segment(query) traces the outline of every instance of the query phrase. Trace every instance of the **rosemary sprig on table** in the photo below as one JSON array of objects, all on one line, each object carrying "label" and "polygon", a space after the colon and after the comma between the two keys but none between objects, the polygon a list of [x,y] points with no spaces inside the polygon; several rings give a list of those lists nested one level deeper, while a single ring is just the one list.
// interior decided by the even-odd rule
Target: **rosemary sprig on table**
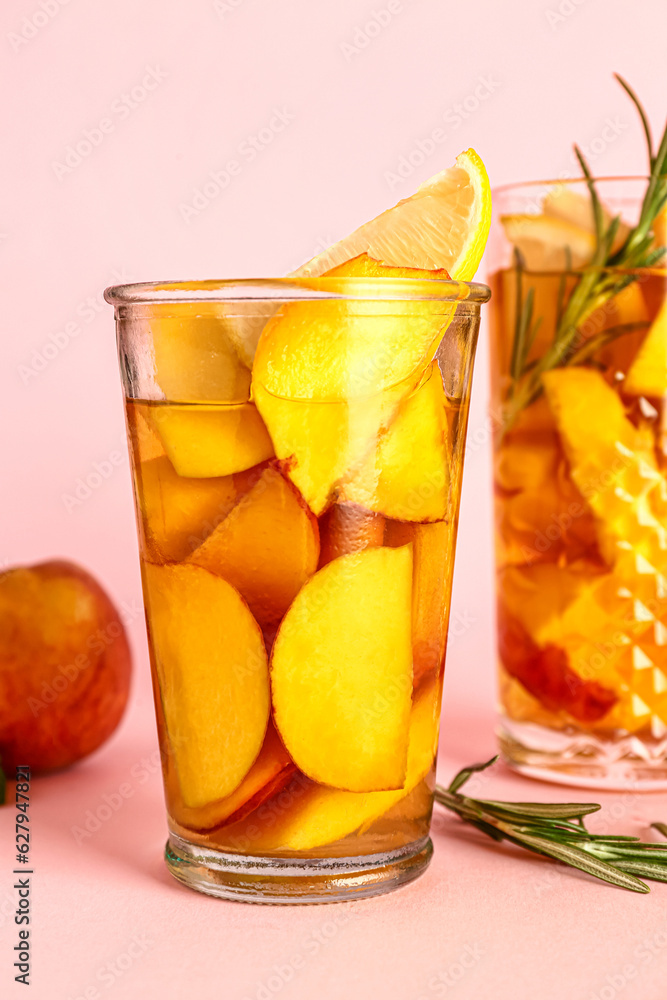
[{"label": "rosemary sprig on table", "polygon": [[[667,883],[667,844],[644,842],[635,837],[598,835],[590,833],[585,827],[584,817],[599,810],[601,805],[591,803],[557,803],[509,802],[477,799],[466,796],[459,791],[473,773],[485,770],[498,760],[497,755],[489,761],[462,769],[446,789],[436,785],[435,800],[496,841],[507,840],[531,852],[554,859],[614,885],[636,892],[646,893],[651,890],[638,876]],[[653,827],[667,838],[667,824],[653,823]]]},{"label": "rosemary sprig on table", "polygon": [[[594,346],[582,334],[583,323],[602,305],[638,278],[631,271],[655,266],[663,259],[667,248],[654,246],[653,227],[655,220],[667,203],[667,124],[658,148],[655,152],[650,127],[641,103],[629,85],[616,73],[616,78],[633,102],[639,114],[646,138],[649,166],[649,177],[637,224],[617,248],[616,243],[622,220],[618,214],[605,223],[605,213],[597,192],[595,181],[579,148],[575,145],[575,152],[588,187],[595,226],[595,251],[589,264],[577,272],[566,266],[559,290],[556,329],[552,343],[538,360],[527,361],[541,319],[534,320],[534,294],[531,288],[524,298],[522,292],[524,265],[519,252],[515,251],[517,279],[515,331],[510,364],[511,384],[505,409],[503,430],[508,430],[523,409],[538,398],[542,391],[542,375],[553,368],[584,363],[592,358]],[[595,344],[595,349],[638,328],[638,324],[627,324],[605,332],[604,340]],[[569,273],[577,283],[564,308],[565,283]],[[608,269],[623,269],[631,273],[621,274]]]}]

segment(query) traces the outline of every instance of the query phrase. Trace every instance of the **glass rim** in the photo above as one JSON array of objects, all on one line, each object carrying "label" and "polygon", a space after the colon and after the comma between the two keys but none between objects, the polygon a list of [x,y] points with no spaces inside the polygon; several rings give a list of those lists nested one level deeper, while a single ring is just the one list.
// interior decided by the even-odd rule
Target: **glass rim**
[{"label": "glass rim", "polygon": [[489,300],[492,291],[486,284],[460,281],[456,279],[360,277],[280,277],[276,278],[212,279],[197,281],[172,281],[146,282],[108,286],[104,292],[104,300],[115,306],[123,306],[196,302],[240,302],[341,300],[362,301],[409,301],[424,300],[481,304]]},{"label": "glass rim", "polygon": [[[579,177],[535,179],[523,181],[506,183],[492,188],[492,196],[520,190],[524,188],[551,187],[562,185],[587,184],[587,179],[583,175]],[[650,179],[648,175],[606,175],[592,178],[596,184],[601,184],[613,182],[648,182]]]},{"label": "glass rim", "polygon": [[554,276],[570,275],[574,277],[580,277],[585,274],[589,274],[594,271],[604,274],[623,276],[635,276],[637,281],[641,282],[643,276],[652,277],[663,275],[667,277],[667,263],[641,267],[602,266],[589,264],[584,264],[579,267],[566,270],[565,268],[548,270],[523,268],[525,274],[533,275]]}]

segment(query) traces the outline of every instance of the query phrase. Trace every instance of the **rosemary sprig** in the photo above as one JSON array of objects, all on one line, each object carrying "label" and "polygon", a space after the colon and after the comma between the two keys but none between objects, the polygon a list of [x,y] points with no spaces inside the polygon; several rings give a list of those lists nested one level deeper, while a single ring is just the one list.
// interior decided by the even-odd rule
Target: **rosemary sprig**
[{"label": "rosemary sprig", "polygon": [[[667,124],[658,149],[654,154],[651,132],[647,117],[634,91],[617,73],[616,78],[633,102],[640,116],[647,145],[650,173],[637,224],[627,235],[620,247],[615,246],[622,219],[617,215],[605,224],[605,215],[592,174],[581,151],[575,145],[575,152],[589,191],[595,227],[596,246],[591,263],[580,271],[573,271],[568,260],[559,285],[556,328],[552,342],[538,360],[527,361],[540,321],[534,319],[534,294],[532,289],[522,295],[524,266],[519,254],[514,255],[517,274],[516,291],[516,318],[510,370],[511,384],[505,409],[503,432],[510,429],[520,412],[542,394],[542,375],[553,368],[579,364],[591,359],[592,353],[582,332],[583,323],[602,305],[638,278],[634,273],[618,274],[620,268],[630,272],[655,266],[667,252],[667,247],[654,247],[652,227],[657,216],[667,204]],[[572,294],[563,306],[567,274],[577,281]],[[621,334],[618,330],[605,343]]]},{"label": "rosemary sprig", "polygon": [[[635,837],[598,835],[589,832],[584,825],[584,817],[599,810],[600,806],[594,803],[556,803],[508,802],[477,799],[466,796],[459,791],[474,773],[487,769],[498,760],[496,755],[490,761],[465,768],[458,773],[447,788],[436,786],[435,795],[436,801],[496,841],[506,840],[534,853],[551,858],[583,871],[601,880],[632,891],[646,893],[651,890],[640,878],[667,882],[667,844],[644,842]],[[653,823],[654,827],[667,838],[667,824]]]}]

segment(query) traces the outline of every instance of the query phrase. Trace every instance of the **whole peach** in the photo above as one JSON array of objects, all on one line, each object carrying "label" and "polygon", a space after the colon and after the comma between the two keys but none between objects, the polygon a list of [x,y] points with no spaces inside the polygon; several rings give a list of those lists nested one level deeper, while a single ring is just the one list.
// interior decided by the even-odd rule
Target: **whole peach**
[{"label": "whole peach", "polygon": [[14,567],[0,574],[0,763],[10,777],[16,765],[29,765],[37,772],[65,767],[92,752],[106,740],[120,722],[128,697],[131,668],[131,657],[125,629],[117,611],[107,594],[89,573],[67,561],[52,561],[29,567]]}]

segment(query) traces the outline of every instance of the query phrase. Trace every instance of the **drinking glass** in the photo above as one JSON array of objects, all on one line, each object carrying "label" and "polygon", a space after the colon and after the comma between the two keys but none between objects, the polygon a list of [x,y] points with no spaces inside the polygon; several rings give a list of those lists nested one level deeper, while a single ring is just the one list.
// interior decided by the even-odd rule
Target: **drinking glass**
[{"label": "drinking glass", "polygon": [[[665,270],[659,266],[639,269],[597,268],[588,263],[594,247],[590,195],[583,180],[511,185],[495,193],[496,224],[492,247],[492,412],[496,431],[494,467],[501,749],[507,761],[521,772],[550,780],[595,787],[646,789],[667,787],[667,395]],[[619,213],[623,219],[615,239],[619,245],[638,219],[646,178],[606,178],[595,182],[607,219]],[[656,231],[655,246],[665,240]]]},{"label": "drinking glass", "polygon": [[111,287],[104,295],[114,305],[134,481],[144,597],[168,820],[167,867],[180,882],[212,895],[258,902],[318,902],[376,895],[415,878],[426,868],[433,850],[429,838],[449,604],[471,374],[481,306],[490,293],[484,286],[443,280],[322,278],[145,284]]}]

